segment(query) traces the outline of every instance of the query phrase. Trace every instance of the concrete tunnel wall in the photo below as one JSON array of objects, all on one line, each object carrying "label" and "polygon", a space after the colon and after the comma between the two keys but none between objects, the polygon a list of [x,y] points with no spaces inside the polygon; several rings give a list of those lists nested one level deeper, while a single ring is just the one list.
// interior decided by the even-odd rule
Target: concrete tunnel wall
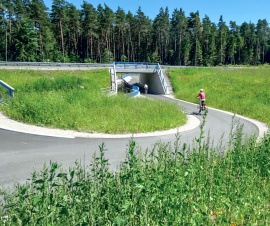
[{"label": "concrete tunnel wall", "polygon": [[156,73],[140,73],[140,78],[139,80],[140,84],[144,86],[146,83],[148,86],[149,93],[150,92],[152,92],[156,94],[165,94],[160,80],[158,72],[154,72]]}]

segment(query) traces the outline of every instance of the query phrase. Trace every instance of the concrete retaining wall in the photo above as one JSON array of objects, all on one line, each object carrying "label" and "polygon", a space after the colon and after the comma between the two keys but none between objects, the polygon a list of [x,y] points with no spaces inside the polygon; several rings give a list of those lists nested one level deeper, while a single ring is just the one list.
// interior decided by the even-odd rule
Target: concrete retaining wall
[{"label": "concrete retaining wall", "polygon": [[142,86],[144,86],[146,83],[148,86],[149,93],[150,92],[152,92],[156,94],[164,94],[164,92],[159,76],[157,72],[153,73],[141,73],[140,75],[140,79],[139,81]]}]

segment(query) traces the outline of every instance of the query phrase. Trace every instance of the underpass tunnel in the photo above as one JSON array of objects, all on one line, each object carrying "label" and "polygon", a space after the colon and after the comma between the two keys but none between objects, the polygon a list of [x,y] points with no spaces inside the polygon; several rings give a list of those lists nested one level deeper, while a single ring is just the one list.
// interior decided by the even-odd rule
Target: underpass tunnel
[{"label": "underpass tunnel", "polygon": [[[117,73],[117,76],[122,78],[124,76],[128,74],[130,74],[131,78],[132,78],[129,82],[130,85],[135,85],[139,87],[140,91],[140,93],[144,94],[145,92],[145,91],[144,87],[146,83],[148,87],[148,93],[153,94],[164,94],[164,92],[159,76],[157,72],[153,73]],[[124,89],[124,84],[122,83],[121,87],[118,88],[119,90],[120,91]]]},{"label": "underpass tunnel", "polygon": [[139,82],[143,87],[146,83],[148,87],[148,92],[152,94],[164,94],[164,91],[161,83],[160,80],[159,76],[157,72],[153,73],[140,73],[139,80]]}]

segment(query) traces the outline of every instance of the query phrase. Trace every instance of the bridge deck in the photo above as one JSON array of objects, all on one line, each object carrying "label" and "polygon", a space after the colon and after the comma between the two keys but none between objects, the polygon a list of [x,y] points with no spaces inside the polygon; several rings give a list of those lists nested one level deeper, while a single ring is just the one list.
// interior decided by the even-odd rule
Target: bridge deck
[{"label": "bridge deck", "polygon": [[156,69],[150,68],[152,69],[128,69],[120,68],[116,68],[116,73],[155,73]]}]

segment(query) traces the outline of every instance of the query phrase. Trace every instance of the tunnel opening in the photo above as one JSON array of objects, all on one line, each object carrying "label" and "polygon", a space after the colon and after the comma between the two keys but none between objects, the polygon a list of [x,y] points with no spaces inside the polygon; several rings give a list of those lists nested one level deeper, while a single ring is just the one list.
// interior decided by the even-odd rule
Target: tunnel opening
[{"label": "tunnel opening", "polygon": [[138,87],[140,93],[158,94],[156,95],[165,94],[169,94],[167,83],[159,64],[145,63],[132,63],[114,62],[113,69],[111,69],[111,83],[112,91],[114,88],[116,93],[119,91],[133,90],[134,86]]},{"label": "tunnel opening", "polygon": [[[118,86],[118,91],[126,93],[127,92],[132,92],[132,88],[130,88],[136,86],[138,87],[141,94],[153,94],[157,95],[164,94],[161,84],[158,77],[155,73],[119,73],[118,75],[117,73],[118,80],[122,80],[121,85]],[[129,75],[130,79],[126,82],[123,81],[123,78],[128,75]]]}]

